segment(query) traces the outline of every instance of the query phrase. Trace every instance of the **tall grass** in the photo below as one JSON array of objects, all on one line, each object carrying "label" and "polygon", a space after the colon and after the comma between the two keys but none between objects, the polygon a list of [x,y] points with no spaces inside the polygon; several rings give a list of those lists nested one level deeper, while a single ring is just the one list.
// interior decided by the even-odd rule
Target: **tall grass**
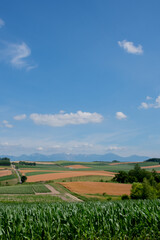
[{"label": "tall grass", "polygon": [[132,201],[100,203],[75,203],[69,204],[65,203],[47,204],[0,204],[0,239],[14,239],[18,240],[27,239],[34,239],[38,240],[42,239],[49,240],[54,239],[59,240],[88,239],[86,240],[97,239],[140,239],[160,239],[160,200],[148,201]]}]

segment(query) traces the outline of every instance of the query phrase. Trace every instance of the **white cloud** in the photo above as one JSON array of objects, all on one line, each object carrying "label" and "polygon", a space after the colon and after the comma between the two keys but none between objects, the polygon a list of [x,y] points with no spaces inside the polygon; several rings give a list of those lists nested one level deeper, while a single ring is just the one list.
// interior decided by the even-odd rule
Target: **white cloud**
[{"label": "white cloud", "polygon": [[[160,94],[155,100],[155,102],[151,103],[142,102],[140,106],[138,107],[142,109],[156,108],[154,109],[159,108],[160,108]],[[150,100],[153,98],[148,99],[148,98],[145,99]]]},{"label": "white cloud", "polygon": [[122,112],[116,112],[116,118],[120,120],[125,119],[128,117]]},{"label": "white cloud", "polygon": [[139,45],[136,47],[133,42],[129,42],[129,41],[124,40],[122,41],[118,41],[118,45],[123,48],[126,52],[133,54],[139,54],[137,55],[143,54],[143,50],[141,45]]},{"label": "white cloud", "polygon": [[4,20],[0,18],[0,28],[2,28],[5,24]]},{"label": "white cloud", "polygon": [[152,100],[152,97],[148,96],[147,95],[146,100]]},{"label": "white cloud", "polygon": [[43,149],[43,147],[37,147],[38,152],[39,151],[42,151]]},{"label": "white cloud", "polygon": [[18,120],[22,120],[26,119],[26,114],[21,114],[23,115],[17,115],[13,117],[14,119],[20,121]]},{"label": "white cloud", "polygon": [[34,122],[35,124],[42,125],[46,125],[54,127],[60,127],[71,124],[76,125],[81,124],[94,123],[98,123],[102,122],[103,118],[103,116],[95,112],[95,113],[86,112],[78,111],[75,113],[65,113],[61,111],[60,113],[56,114],[40,114],[34,113],[30,115],[30,117]]},{"label": "white cloud", "polygon": [[11,64],[14,67],[19,69],[24,68],[27,70],[30,70],[38,66],[34,64],[30,64],[26,59],[27,58],[31,55],[31,51],[29,47],[25,44],[27,43],[22,42],[21,44],[8,43],[4,43],[6,47],[2,50],[1,51],[1,59],[5,60],[6,62]]},{"label": "white cloud", "polygon": [[10,125],[8,121],[4,120],[3,122],[3,126],[7,128],[13,128],[13,125],[11,123]]}]

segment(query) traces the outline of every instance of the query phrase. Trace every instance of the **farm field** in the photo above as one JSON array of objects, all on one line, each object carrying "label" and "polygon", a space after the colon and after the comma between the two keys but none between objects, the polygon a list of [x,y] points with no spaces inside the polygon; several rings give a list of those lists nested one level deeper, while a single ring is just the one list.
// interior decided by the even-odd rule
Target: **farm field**
[{"label": "farm field", "polygon": [[35,192],[38,193],[45,193],[50,192],[48,188],[47,188],[42,184],[35,184],[31,185],[20,185],[10,186],[4,187],[0,187],[0,194],[35,194]]},{"label": "farm field", "polygon": [[12,171],[10,170],[0,170],[0,177],[12,175]]},{"label": "farm field", "polygon": [[142,201],[124,201],[101,203],[100,202],[94,203],[93,202],[87,203],[74,203],[70,204],[64,203],[47,204],[43,203],[39,204],[13,204],[0,204],[1,220],[1,234],[0,239],[14,239],[18,240],[25,239],[47,239],[45,240],[54,239],[58,240],[65,239],[72,239],[70,240],[79,239],[89,240],[98,239],[102,240],[109,239],[131,239],[135,240],[139,239],[148,239],[146,240],[160,239],[159,231],[160,221],[160,200],[150,200]]},{"label": "farm field", "polygon": [[110,172],[102,171],[74,171],[76,172],[72,171],[69,171],[65,172],[57,173],[53,173],[37,175],[28,176],[27,181],[28,182],[33,182],[46,181],[58,179],[63,178],[75,177],[80,176],[87,176],[92,175],[107,176],[114,177],[114,173]]},{"label": "farm field", "polygon": [[61,184],[72,192],[75,192],[79,194],[101,194],[105,193],[108,195],[121,195],[125,194],[130,195],[131,186],[133,185],[129,184],[112,183],[96,182],[63,182]]}]

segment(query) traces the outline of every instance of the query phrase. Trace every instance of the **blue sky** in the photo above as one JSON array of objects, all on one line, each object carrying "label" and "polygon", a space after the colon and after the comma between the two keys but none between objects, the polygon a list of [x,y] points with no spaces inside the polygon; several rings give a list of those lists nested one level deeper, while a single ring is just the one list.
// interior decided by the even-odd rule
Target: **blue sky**
[{"label": "blue sky", "polygon": [[0,154],[10,154],[19,155],[23,153],[43,153],[47,154],[58,153],[82,153],[89,154],[93,153],[102,154],[113,152],[122,156],[127,156],[133,154],[145,155],[151,157],[160,157],[160,129],[159,125],[160,113],[160,50],[159,46],[160,40],[160,17],[159,13],[160,1],[140,0],[131,1],[125,0],[121,1],[117,0],[83,0],[79,1],[69,0],[52,1],[32,0],[24,1],[18,0],[12,1],[0,0],[0,84],[1,88],[0,99]]}]

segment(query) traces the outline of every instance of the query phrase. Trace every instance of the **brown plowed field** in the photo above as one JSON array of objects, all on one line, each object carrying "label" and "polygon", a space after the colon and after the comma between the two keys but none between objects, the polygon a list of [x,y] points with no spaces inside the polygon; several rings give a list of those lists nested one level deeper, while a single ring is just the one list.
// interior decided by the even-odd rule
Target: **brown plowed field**
[{"label": "brown plowed field", "polygon": [[0,177],[7,176],[12,174],[12,171],[10,170],[1,170],[0,173]]},{"label": "brown plowed field", "polygon": [[160,168],[160,165],[153,165],[151,166],[147,166],[141,167],[142,169],[155,168]]},{"label": "brown plowed field", "polygon": [[121,195],[125,194],[130,195],[130,192],[132,184],[127,184],[113,183],[95,182],[66,182],[62,183],[59,183],[71,191],[79,194],[101,194],[105,193],[109,195],[113,195],[118,196],[116,195]]},{"label": "brown plowed field", "polygon": [[89,168],[89,167],[82,165],[70,165],[65,167],[75,169],[80,169]]},{"label": "brown plowed field", "polygon": [[88,175],[92,176],[94,175],[105,176],[109,176],[113,177],[115,176],[114,173],[103,171],[67,171],[58,173],[53,173],[38,175],[28,176],[27,178],[27,182],[34,182],[45,181],[58,179],[65,178],[81,176],[90,176]]}]

